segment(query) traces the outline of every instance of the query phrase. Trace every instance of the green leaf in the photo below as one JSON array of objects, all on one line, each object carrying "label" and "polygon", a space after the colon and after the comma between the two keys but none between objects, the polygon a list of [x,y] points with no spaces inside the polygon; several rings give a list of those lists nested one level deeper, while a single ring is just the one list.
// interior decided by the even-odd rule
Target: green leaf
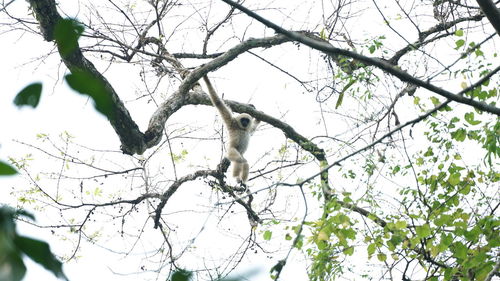
[{"label": "green leaf", "polygon": [[478,120],[474,120],[474,113],[472,112],[468,112],[470,113],[465,113],[465,117],[464,118],[469,124],[473,125],[477,125],[481,123],[482,122]]},{"label": "green leaf", "polygon": [[335,109],[338,109],[340,106],[342,104],[345,93],[356,81],[355,79],[351,79],[348,84],[346,84],[340,93],[336,103]]},{"label": "green leaf", "polygon": [[39,102],[41,94],[42,89],[42,85],[40,82],[36,82],[31,84],[27,86],[19,92],[16,96],[13,103],[19,107],[22,106],[30,106],[34,108],[36,108]]},{"label": "green leaf", "polygon": [[451,137],[456,140],[460,142],[464,141],[466,137],[467,133],[465,129],[461,128],[453,132],[451,132]]},{"label": "green leaf", "polygon": [[320,38],[324,40],[325,40],[327,39],[326,34],[326,32],[324,28],[320,31]]},{"label": "green leaf", "polygon": [[374,243],[372,243],[368,245],[367,250],[368,255],[371,256],[373,255],[376,249],[376,244]]},{"label": "green leaf", "polygon": [[455,42],[456,44],[456,48],[454,49],[457,49],[461,47],[465,44],[465,41],[462,39],[460,39]]},{"label": "green leaf", "polygon": [[113,102],[111,96],[107,90],[105,85],[103,81],[97,77],[86,71],[75,71],[74,73],[66,75],[65,79],[70,87],[81,94],[87,95],[93,99],[96,110],[108,117],[108,119],[114,119],[113,110]]},{"label": "green leaf", "polygon": [[22,253],[15,241],[18,237],[16,230],[15,218],[18,216],[24,216],[33,219],[33,216],[28,212],[21,210],[16,210],[7,206],[1,206],[0,209],[0,281],[18,281],[24,278],[26,270],[22,257]]},{"label": "green leaf", "polygon": [[453,223],[453,217],[451,215],[443,214],[434,220],[434,224],[437,226],[450,225]]},{"label": "green leaf", "polygon": [[15,245],[25,254],[33,260],[39,264],[59,278],[63,278],[67,280],[62,270],[62,264],[52,253],[48,244],[48,243],[38,240],[22,236],[16,236],[14,240]]},{"label": "green leaf", "polygon": [[272,232],[268,230],[266,230],[263,235],[264,240],[268,241],[270,240],[272,236]]},{"label": "green leaf", "polygon": [[455,35],[459,37],[460,37],[464,35],[464,31],[461,29],[459,29],[455,31]]},{"label": "green leaf", "polygon": [[382,262],[386,261],[387,257],[386,254],[382,253],[378,253],[380,254],[377,254],[377,259]]},{"label": "green leaf", "polygon": [[8,164],[2,161],[0,161],[0,176],[7,175],[14,175],[18,173],[17,170]]},{"label": "green leaf", "polygon": [[19,252],[11,247],[10,239],[6,239],[5,235],[5,233],[0,232],[0,280],[5,281],[21,281],[25,274],[26,268],[22,259]]},{"label": "green leaf", "polygon": [[182,269],[179,269],[172,274],[171,281],[189,281],[191,278],[192,274],[193,273]]},{"label": "green leaf", "polygon": [[431,235],[431,230],[429,224],[424,224],[424,225],[416,227],[416,233],[418,237],[419,238],[423,238],[427,237]]},{"label": "green leaf", "polygon": [[463,260],[467,258],[467,248],[464,244],[460,242],[457,242],[453,244],[452,251],[455,257]]},{"label": "green leaf", "polygon": [[447,181],[450,185],[455,186],[460,183],[460,173],[456,172],[456,173],[451,174],[447,180]]},{"label": "green leaf", "polygon": [[419,105],[420,103],[420,98],[416,96],[414,96],[413,99],[414,99],[414,103],[415,105]]},{"label": "green leaf", "polygon": [[352,256],[354,252],[354,247],[348,247],[344,249],[343,252],[345,255]]},{"label": "green leaf", "polygon": [[74,19],[68,19],[60,19],[57,23],[55,27],[54,34],[55,39],[60,53],[63,58],[71,54],[78,46],[78,40],[84,30],[84,27]]},{"label": "green leaf", "polygon": [[433,104],[434,105],[436,106],[440,104],[441,103],[437,97],[432,97],[434,96],[430,97],[431,101]]},{"label": "green leaf", "polygon": [[401,169],[402,168],[398,165],[396,165],[392,170],[392,174],[394,175],[400,171]]},{"label": "green leaf", "polygon": [[405,221],[397,221],[395,224],[396,228],[399,229],[403,229],[407,227],[407,222]]}]

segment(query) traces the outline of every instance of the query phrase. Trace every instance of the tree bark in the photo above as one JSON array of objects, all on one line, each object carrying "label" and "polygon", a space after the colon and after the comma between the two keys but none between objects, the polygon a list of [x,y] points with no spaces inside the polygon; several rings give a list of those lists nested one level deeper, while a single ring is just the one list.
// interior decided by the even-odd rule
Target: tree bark
[{"label": "tree bark", "polygon": [[483,13],[485,14],[489,21],[495,29],[497,34],[500,36],[500,9],[496,7],[492,0],[476,0],[480,7]]}]

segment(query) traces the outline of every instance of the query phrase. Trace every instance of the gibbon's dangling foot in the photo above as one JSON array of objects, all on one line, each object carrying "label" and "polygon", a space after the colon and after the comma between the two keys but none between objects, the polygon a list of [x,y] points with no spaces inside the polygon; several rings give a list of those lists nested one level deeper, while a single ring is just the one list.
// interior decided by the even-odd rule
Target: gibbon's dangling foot
[{"label": "gibbon's dangling foot", "polygon": [[216,107],[220,114],[228,131],[229,137],[229,141],[227,145],[227,153],[226,157],[231,161],[233,168],[233,177],[235,177],[239,183],[246,187],[246,182],[248,178],[249,170],[249,166],[247,160],[243,157],[243,153],[247,150],[250,138],[253,133],[256,129],[260,122],[260,121],[245,113],[240,114],[233,116],[232,112],[228,106],[219,98],[207,76],[204,76],[203,78],[207,86],[210,99],[213,105]]}]

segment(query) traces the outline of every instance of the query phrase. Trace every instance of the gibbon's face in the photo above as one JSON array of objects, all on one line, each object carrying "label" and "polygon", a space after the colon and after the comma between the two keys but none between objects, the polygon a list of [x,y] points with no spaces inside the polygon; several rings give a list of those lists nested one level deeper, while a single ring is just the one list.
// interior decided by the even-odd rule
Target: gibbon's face
[{"label": "gibbon's face", "polygon": [[242,126],[246,128],[250,122],[250,120],[248,118],[244,117],[240,119],[240,122]]},{"label": "gibbon's face", "polygon": [[241,129],[245,130],[249,128],[252,121],[251,122],[251,117],[249,114],[243,113],[241,114],[239,114],[236,118],[238,125]]}]

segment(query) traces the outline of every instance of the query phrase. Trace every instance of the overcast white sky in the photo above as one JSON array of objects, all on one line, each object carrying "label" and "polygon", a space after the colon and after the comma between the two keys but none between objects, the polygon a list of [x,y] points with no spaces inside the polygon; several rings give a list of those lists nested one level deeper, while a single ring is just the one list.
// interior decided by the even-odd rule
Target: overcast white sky
[{"label": "overcast white sky", "polygon": [[[76,137],[79,142],[91,147],[118,150],[119,146],[118,138],[107,121],[96,112],[88,99],[75,93],[64,85],[61,75],[66,68],[59,64],[58,56],[52,56],[48,59],[32,62],[38,56],[51,50],[53,43],[44,42],[41,37],[26,33],[19,37],[20,33],[1,34],[4,43],[0,44],[0,75],[3,83],[0,98],[0,160],[5,161],[11,156],[17,157],[29,152],[24,146],[17,144],[12,140],[19,140],[34,143],[38,132],[56,136],[66,130]],[[124,269],[124,263],[137,263],[134,259],[110,259],[110,253],[104,249],[85,247],[78,261],[65,264],[64,270],[71,281],[96,280],[133,280],[142,279],[142,275],[118,276],[113,273],[114,268]],[[43,83],[42,97],[39,105],[36,109],[15,107],[12,102],[16,94],[28,84],[39,81]],[[41,229],[19,222],[18,227],[21,234],[41,239],[50,243],[53,249],[59,253],[60,239],[51,235],[49,229]],[[13,186],[22,186],[26,181],[19,176],[0,178],[0,203],[7,203],[15,206],[15,199],[10,194]],[[238,271],[243,273],[258,270],[261,275],[256,275],[250,280],[270,280],[268,272],[271,266],[275,264],[275,260],[263,259],[252,263]],[[25,281],[46,280],[57,280],[53,275],[28,259],[24,259],[28,268]],[[306,279],[305,270],[291,266],[284,273],[284,278],[290,270],[294,280]],[[112,83],[123,78],[125,74],[130,75],[126,70],[118,70],[113,78],[113,72],[106,75]],[[139,115],[136,108],[134,119],[144,128],[147,123],[150,114]],[[114,84],[118,91],[134,86],[128,81]],[[259,83],[264,83],[269,73],[251,73],[247,68],[246,72],[256,76],[262,76]],[[10,8],[16,5],[25,10],[27,6],[26,1],[16,1]],[[44,214],[31,209],[39,221],[44,221]],[[268,104],[267,109],[277,108],[275,104]],[[256,85],[251,91],[256,92],[260,86]],[[43,165],[38,158],[37,165]],[[266,110],[262,105],[258,105],[262,110]],[[214,113],[210,110],[210,115],[214,118]],[[287,95],[284,90],[280,95]],[[215,85],[219,84],[215,78]],[[283,104],[281,108],[288,108]],[[281,83],[280,90],[284,89]],[[280,98],[277,94],[276,101]],[[137,264],[130,267],[135,268]]]},{"label": "overcast white sky", "polygon": [[[13,138],[33,143],[37,133],[44,133],[56,136],[66,130],[76,137],[78,142],[93,148],[119,150],[118,138],[107,121],[94,110],[91,102],[66,87],[62,79],[65,69],[55,54],[48,59],[24,65],[38,56],[51,50],[53,44],[42,41],[41,37],[28,34],[8,33],[0,35],[3,42],[0,46],[0,75],[2,83],[2,93],[0,97],[0,160],[7,161],[8,156],[18,156],[28,152],[26,148],[13,142]],[[305,106],[310,106],[310,111],[318,112],[317,103],[306,95],[296,95],[293,100],[288,98],[293,81],[284,79],[282,75],[272,77],[273,71],[262,71],[263,63],[246,54],[236,63],[232,63],[217,71],[214,77],[215,85],[225,93],[228,98],[244,102],[258,100],[255,104],[259,109],[276,117],[286,113],[287,120],[298,131],[306,136],[317,128],[309,124],[317,124],[318,120],[303,114]],[[122,268],[124,264],[137,262],[141,257],[131,258],[126,260],[109,258],[110,252],[96,247],[85,247],[80,260],[65,265],[64,270],[71,281],[96,280],[135,280],[142,279],[140,275],[118,276],[112,272],[114,266]],[[12,102],[16,94],[27,85],[41,80],[44,86],[41,101],[37,109],[15,107]],[[122,64],[107,72],[106,76],[119,93],[136,90],[137,73],[132,72]],[[302,55],[278,54],[282,51],[279,47],[269,52],[275,52],[275,57],[285,69],[292,69],[298,65],[310,66],[307,62],[310,58],[306,47],[296,51]],[[19,186],[24,180],[19,177],[0,178],[0,203],[16,204],[10,193],[13,185]],[[22,223],[19,227],[21,233],[48,241],[54,247],[60,247],[59,238],[53,237],[48,230],[42,230]],[[260,270],[260,275],[250,278],[254,281],[270,280],[268,273],[270,267],[277,261],[264,259],[242,268],[240,272],[245,272],[256,268]],[[143,131],[154,108],[153,105],[142,105],[134,104],[132,115]],[[44,280],[57,280],[51,274],[26,259],[28,267],[27,281]],[[303,267],[286,266],[282,280],[291,280],[298,281],[307,279]],[[256,143],[252,148],[263,146],[269,141],[263,137],[272,133],[264,127],[255,135]],[[205,114],[209,123],[216,118],[212,109],[201,106],[194,109],[200,114]],[[242,92],[240,84],[245,83],[244,75],[251,75],[256,84],[252,84]],[[382,19],[370,16],[370,28],[376,29],[382,26]],[[27,10],[27,2],[18,0],[14,5]],[[336,129],[340,132],[350,129],[338,123]],[[460,89],[459,83],[449,85],[448,90]],[[259,97],[266,97],[269,102],[264,104],[259,102]],[[191,112],[181,112],[177,118],[191,114]],[[43,214],[32,212],[43,221]],[[359,30],[369,27],[359,23]],[[300,261],[300,253],[293,252]],[[314,72],[318,69],[307,69],[305,71]],[[245,69],[241,69],[241,65],[250,65]],[[134,79],[123,79],[130,75]],[[398,41],[395,45],[407,43]],[[173,89],[165,89],[167,93]],[[404,119],[404,111],[400,117]],[[298,91],[302,89],[292,89]]]}]

